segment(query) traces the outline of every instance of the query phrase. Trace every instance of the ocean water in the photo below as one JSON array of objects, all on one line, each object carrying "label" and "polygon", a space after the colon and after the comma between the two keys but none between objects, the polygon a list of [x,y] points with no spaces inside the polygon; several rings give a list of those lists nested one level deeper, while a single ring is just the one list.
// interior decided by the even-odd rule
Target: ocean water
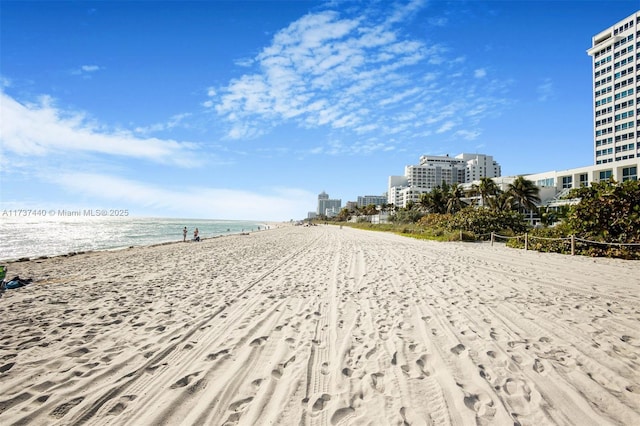
[{"label": "ocean water", "polygon": [[0,217],[0,260],[10,260],[25,257],[34,257],[58,255],[81,251],[113,249],[183,240],[183,227],[188,227],[187,240],[192,239],[194,229],[198,226],[200,238],[206,238],[244,232],[249,232],[266,229],[267,225],[260,222],[221,220],[206,220],[124,217]]}]

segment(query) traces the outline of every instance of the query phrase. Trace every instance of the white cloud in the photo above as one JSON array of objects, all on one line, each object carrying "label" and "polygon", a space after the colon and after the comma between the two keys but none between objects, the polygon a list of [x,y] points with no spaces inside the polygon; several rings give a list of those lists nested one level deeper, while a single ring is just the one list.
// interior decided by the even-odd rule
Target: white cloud
[{"label": "white cloud", "polygon": [[254,192],[219,188],[195,187],[170,188],[103,174],[85,173],[62,173],[52,178],[54,182],[72,193],[94,198],[106,203],[115,203],[122,208],[126,208],[133,212],[137,210],[160,212],[161,216],[212,218],[222,219],[231,218],[238,220],[265,220],[280,221],[305,217],[309,207],[315,205],[316,195],[296,188],[269,188]]},{"label": "white cloud", "polygon": [[475,140],[478,136],[479,138],[480,132],[477,130],[459,130],[454,133],[454,137],[458,137],[467,140]]},{"label": "white cloud", "polygon": [[195,154],[197,144],[166,139],[150,138],[140,138],[127,131],[117,130],[105,130],[103,126],[88,119],[83,113],[66,111],[56,108],[49,97],[41,97],[39,104],[22,104],[6,94],[1,92],[0,112],[2,117],[0,139],[4,150],[23,156],[44,156],[50,154],[94,153],[137,158],[165,164],[172,164],[184,167],[191,167],[199,165],[200,161]]},{"label": "white cloud", "polygon": [[142,134],[147,134],[155,132],[159,132],[169,130],[181,126],[185,127],[189,127],[189,125],[185,123],[185,120],[193,115],[190,113],[180,113],[182,114],[177,114],[169,118],[169,120],[165,122],[157,123],[145,127],[141,126],[135,128],[135,132]]},{"label": "white cloud", "polygon": [[73,75],[80,75],[84,77],[85,78],[90,78],[89,74],[94,73],[98,71],[103,69],[103,68],[97,65],[83,65],[78,68],[71,71],[72,76]]},{"label": "white cloud", "polygon": [[538,99],[540,102],[544,102],[548,100],[553,98],[555,94],[553,82],[548,77],[537,87]]},{"label": "white cloud", "polygon": [[487,73],[485,69],[476,69],[474,72],[474,77],[477,78],[482,78],[486,77]]},{"label": "white cloud", "polygon": [[[279,121],[295,119],[301,124],[308,126],[354,127],[363,119],[357,113],[363,103],[362,94],[388,102],[387,88],[397,77],[393,71],[417,63],[425,56],[425,46],[419,41],[399,40],[397,34],[386,27],[366,21],[363,17],[345,18],[332,10],[304,16],[276,34],[271,45],[263,50],[256,58],[261,68],[261,74],[248,74],[231,81],[228,86],[220,89],[220,102],[215,106],[218,113],[232,120],[245,120],[249,117],[259,117],[269,121],[268,125],[277,125]],[[247,133],[238,131],[234,124],[232,138]],[[332,105],[334,110],[318,109],[317,105]]]},{"label": "white cloud", "polygon": [[101,69],[99,66],[95,65],[84,65],[80,68],[85,72],[93,72],[97,71]]},{"label": "white cloud", "polygon": [[442,124],[436,131],[436,133],[444,133],[452,129],[455,125],[455,123],[454,122],[449,120]]},{"label": "white cloud", "polygon": [[428,21],[430,25],[438,27],[445,27],[448,23],[448,18],[444,17],[433,17],[435,18],[430,18]]},{"label": "white cloud", "polygon": [[254,62],[253,58],[241,58],[234,61],[234,64],[241,67],[250,67]]},{"label": "white cloud", "polygon": [[[499,97],[504,93],[504,85],[486,84],[479,86],[476,80],[467,78],[470,72],[478,79],[488,76],[485,68],[467,69],[465,57],[453,52],[444,44],[411,37],[404,31],[406,20],[411,19],[424,7],[424,1],[406,1],[376,9],[377,5],[366,2],[340,12],[329,10],[307,14],[276,33],[271,42],[254,59],[253,70],[215,89],[215,96],[210,96],[203,105],[215,111],[228,125],[227,136],[232,139],[252,138],[269,133],[272,129],[286,123],[306,128],[323,127],[363,135],[367,132],[403,136],[408,140],[451,130],[452,123],[442,124],[447,117],[457,116],[456,126],[474,126],[489,114],[498,115],[505,101]],[[407,123],[408,112],[412,113],[413,123]],[[443,20],[429,25],[444,25]]]}]

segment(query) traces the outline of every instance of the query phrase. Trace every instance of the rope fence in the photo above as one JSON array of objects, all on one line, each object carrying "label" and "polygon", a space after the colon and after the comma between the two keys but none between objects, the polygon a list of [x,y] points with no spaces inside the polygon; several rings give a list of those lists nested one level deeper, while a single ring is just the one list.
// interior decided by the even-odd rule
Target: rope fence
[{"label": "rope fence", "polygon": [[555,238],[532,236],[527,233],[516,236],[505,236],[492,232],[489,234],[483,234],[479,236],[484,237],[490,235],[491,237],[491,243],[492,247],[497,237],[504,240],[524,238],[524,249],[529,250],[529,242],[536,239],[540,240],[569,242],[571,245],[571,256],[575,255],[576,247],[577,242],[588,244],[611,246],[620,248],[625,247],[640,247],[640,243],[626,243],[606,242],[589,240],[577,237],[574,234],[569,237],[559,238]]}]

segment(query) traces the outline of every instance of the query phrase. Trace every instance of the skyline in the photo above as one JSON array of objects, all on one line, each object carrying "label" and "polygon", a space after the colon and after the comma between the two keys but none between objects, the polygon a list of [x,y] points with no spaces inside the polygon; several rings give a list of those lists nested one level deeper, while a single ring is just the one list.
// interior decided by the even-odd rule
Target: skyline
[{"label": "skyline", "polygon": [[637,0],[607,2],[339,2],[295,1],[129,2],[1,2],[0,50],[1,110],[0,209],[126,209],[136,216],[263,220],[301,219],[317,207],[317,195],[323,191],[345,203],[363,195],[380,195],[387,190],[387,176],[402,174],[405,165],[416,164],[421,155],[457,155],[464,152],[491,155],[501,165],[503,176],[569,169],[593,164],[592,60],[587,54],[593,36],[639,10]]}]

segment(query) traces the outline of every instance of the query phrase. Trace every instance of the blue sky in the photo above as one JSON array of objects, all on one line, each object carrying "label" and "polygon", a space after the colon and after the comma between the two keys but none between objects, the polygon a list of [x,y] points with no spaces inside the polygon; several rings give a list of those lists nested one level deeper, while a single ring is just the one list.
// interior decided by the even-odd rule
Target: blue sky
[{"label": "blue sky", "polygon": [[260,1],[111,1],[0,1],[1,157],[0,161],[1,209],[128,209],[131,215],[223,219],[278,220],[301,219],[316,208],[318,192],[324,191],[345,203],[362,195],[379,195],[386,191],[388,175],[403,175],[405,165],[417,163],[419,156],[476,152],[495,156],[505,176],[585,166],[593,163],[591,58],[586,54],[592,36],[640,9],[640,1]]}]

